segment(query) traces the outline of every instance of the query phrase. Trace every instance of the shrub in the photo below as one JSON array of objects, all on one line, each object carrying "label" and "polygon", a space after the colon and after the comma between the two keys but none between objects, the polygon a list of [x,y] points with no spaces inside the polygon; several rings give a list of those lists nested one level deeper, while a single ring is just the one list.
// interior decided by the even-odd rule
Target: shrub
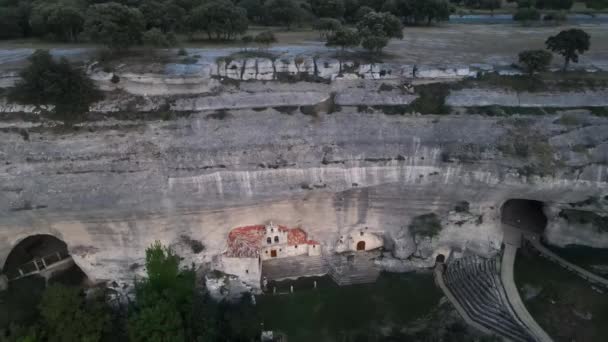
[{"label": "shrub", "polygon": [[9,98],[14,101],[25,104],[44,105],[51,105],[55,107],[53,113],[57,118],[69,123],[82,119],[92,103],[102,99],[102,95],[96,88],[93,83],[86,75],[82,69],[73,68],[64,57],[57,63],[46,50],[37,50],[29,59],[29,65],[20,72],[21,80],[9,93]]},{"label": "shrub", "polygon": [[254,37],[250,35],[244,35],[241,39],[241,41],[245,44],[249,44],[253,42],[254,41]]},{"label": "shrub", "polygon": [[434,213],[430,213],[428,214],[421,215],[413,218],[411,223],[409,226],[410,232],[415,235],[419,235],[427,237],[433,237],[439,234],[442,229],[441,223],[439,217]]},{"label": "shrub", "polygon": [[568,10],[572,7],[573,3],[573,0],[536,0],[534,6],[538,9],[545,9],[564,10]]},{"label": "shrub", "polygon": [[343,52],[343,50],[348,47],[354,47],[358,46],[360,42],[360,38],[357,32],[350,29],[342,28],[327,37],[327,41],[326,46],[339,46]]},{"label": "shrub", "polygon": [[193,9],[189,22],[190,28],[195,31],[202,31],[206,32],[209,39],[234,39],[236,35],[245,33],[248,27],[248,22],[246,10],[233,4],[233,2],[228,0],[214,0],[202,2],[203,4]]},{"label": "shrub", "polygon": [[141,35],[145,28],[145,21],[141,12],[137,9],[113,2],[98,4],[89,6],[86,16],[85,27],[85,31],[92,41],[101,43],[113,49],[124,49],[141,42]]},{"label": "shrub", "polygon": [[254,39],[256,43],[266,45],[267,47],[272,43],[276,42],[277,40],[273,32],[269,31],[265,31],[256,35]]},{"label": "shrub", "polygon": [[342,25],[340,21],[336,19],[332,18],[321,18],[314,24],[313,28],[321,33],[321,37],[326,37],[332,33],[337,31],[337,30],[341,29]]},{"label": "shrub", "polygon": [[567,17],[566,13],[562,12],[554,12],[556,13],[551,13],[547,14],[543,17],[543,21],[549,21],[558,23],[567,21]]},{"label": "shrub", "polygon": [[513,16],[513,20],[518,21],[526,22],[533,21],[539,21],[541,16],[540,12],[537,10],[533,8],[519,8]]},{"label": "shrub", "polygon": [[164,34],[160,29],[156,28],[152,28],[144,33],[142,37],[143,43],[150,46],[157,47],[169,47],[175,44],[175,41],[171,41],[170,37]]},{"label": "shrub", "polygon": [[527,50],[519,53],[519,63],[522,64],[527,73],[531,75],[537,72],[546,71],[552,59],[552,54],[545,50]]}]

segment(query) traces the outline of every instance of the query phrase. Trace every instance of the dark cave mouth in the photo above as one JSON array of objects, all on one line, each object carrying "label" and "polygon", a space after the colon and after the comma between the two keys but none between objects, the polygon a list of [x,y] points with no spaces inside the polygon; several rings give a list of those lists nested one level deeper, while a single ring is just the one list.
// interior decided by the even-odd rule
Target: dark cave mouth
[{"label": "dark cave mouth", "polygon": [[541,201],[525,199],[508,199],[503,205],[501,209],[501,222],[521,230],[536,233],[542,233],[546,227],[548,220],[544,212],[544,208],[545,204]]}]

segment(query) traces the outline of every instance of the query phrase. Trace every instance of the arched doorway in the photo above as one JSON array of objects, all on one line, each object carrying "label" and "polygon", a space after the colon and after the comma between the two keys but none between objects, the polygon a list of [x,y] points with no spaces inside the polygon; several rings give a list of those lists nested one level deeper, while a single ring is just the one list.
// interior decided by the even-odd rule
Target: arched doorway
[{"label": "arched doorway", "polygon": [[438,263],[445,263],[445,256],[442,254],[438,254],[436,257],[435,261],[436,265]]},{"label": "arched doorway", "polygon": [[543,202],[525,199],[510,199],[504,203],[501,209],[501,222],[505,224],[521,230],[539,234],[543,232],[547,224],[547,218],[545,215],[543,210],[544,206]]},{"label": "arched doorway", "polygon": [[32,276],[42,276],[48,280],[57,281],[67,284],[80,284],[88,279],[87,277],[77,265],[75,265],[68,251],[67,244],[63,241],[54,236],[46,234],[40,234],[27,237],[16,244],[9,254],[1,271],[8,277],[8,282]]},{"label": "arched doorway", "polygon": [[356,246],[356,250],[359,251],[361,251],[365,250],[365,241],[359,241]]}]

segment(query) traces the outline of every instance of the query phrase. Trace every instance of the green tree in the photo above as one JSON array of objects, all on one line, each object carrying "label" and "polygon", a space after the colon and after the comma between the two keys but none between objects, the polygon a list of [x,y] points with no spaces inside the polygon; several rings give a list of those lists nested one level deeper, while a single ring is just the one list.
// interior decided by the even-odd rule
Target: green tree
[{"label": "green tree", "polygon": [[98,294],[86,302],[81,289],[68,287],[56,284],[50,286],[46,289],[39,307],[44,329],[47,336],[46,340],[50,342],[81,341],[93,342],[101,340],[104,334],[109,330],[111,317],[109,311],[102,296]]},{"label": "green tree", "polygon": [[82,9],[62,2],[50,3],[41,2],[34,6],[32,10],[30,22],[33,32],[39,35],[51,34],[55,39],[73,42],[77,40],[78,36],[83,30],[85,20],[82,14]]},{"label": "green tree", "polygon": [[520,64],[522,64],[524,68],[529,75],[532,75],[536,72],[546,71],[552,59],[552,54],[545,50],[527,50],[523,51],[518,55]]},{"label": "green tree", "polygon": [[292,25],[297,22],[301,20],[301,16],[303,15],[302,10],[294,0],[271,0],[266,2],[265,7],[271,21],[276,24],[285,25],[287,29],[291,29]]},{"label": "green tree", "polygon": [[236,35],[245,33],[248,27],[247,13],[243,8],[236,6],[229,0],[213,0],[194,9],[190,21],[190,28],[196,31],[203,31],[207,33],[209,39],[235,39]]},{"label": "green tree", "polygon": [[143,16],[138,9],[132,8],[116,3],[111,2],[101,4],[91,5],[88,9],[85,24],[85,31],[92,41],[101,43],[113,49],[126,49],[133,45],[140,43],[142,34],[145,29],[145,21]]},{"label": "green tree", "polygon": [[525,22],[536,21],[540,20],[541,16],[540,12],[537,9],[533,8],[519,8],[515,13],[513,16],[513,20],[518,21]]},{"label": "green tree", "polygon": [[566,10],[572,9],[571,8],[573,4],[573,0],[536,0],[534,4],[535,8],[540,9]]},{"label": "green tree", "polygon": [[312,12],[318,17],[331,18],[337,18],[335,19],[343,18],[345,13],[345,5],[343,0],[310,0]]},{"label": "green tree", "polygon": [[362,20],[366,15],[370,13],[375,12],[373,8],[366,6],[361,6],[356,12],[354,18],[357,22]]},{"label": "green tree", "polygon": [[15,8],[9,7],[0,7],[0,39],[17,38],[22,36],[23,30],[20,24],[21,23],[19,10]]},{"label": "green tree", "polygon": [[586,7],[597,10],[600,10],[608,8],[608,0],[586,0],[585,3]]},{"label": "green tree", "polygon": [[390,38],[403,38],[401,21],[396,17],[389,13],[383,13],[371,12],[364,16],[357,24],[358,33],[361,37],[361,43],[364,48],[374,53],[380,53],[383,48],[387,45]]},{"label": "green tree", "polygon": [[502,0],[465,0],[463,4],[467,7],[478,9],[486,9],[490,10],[493,15],[495,9],[496,10],[500,8],[502,4]]},{"label": "green tree", "polygon": [[353,23],[351,22],[356,22],[356,14],[359,9],[361,6],[359,0],[344,0],[344,19],[348,22]]},{"label": "green tree", "polygon": [[277,41],[277,40],[273,32],[269,31],[265,31],[258,34],[254,37],[254,41],[259,44],[265,45],[267,48],[271,44]]},{"label": "green tree", "polygon": [[360,37],[357,31],[345,28],[341,28],[336,31],[328,36],[326,46],[339,46],[343,52],[347,47],[355,47],[359,45],[360,41]]},{"label": "green tree", "polygon": [[153,302],[141,307],[137,313],[129,318],[128,325],[129,340],[132,342],[147,342],[151,341],[156,342],[181,342],[186,341],[186,333],[184,327],[184,323],[175,303],[166,298],[160,297]]},{"label": "green tree", "polygon": [[101,100],[103,97],[83,71],[72,67],[67,60],[63,58],[57,63],[46,50],[37,50],[29,59],[29,65],[20,72],[21,79],[9,93],[9,98],[14,101],[27,104],[42,105],[54,105],[54,115],[65,122],[70,123],[82,119],[92,103]]},{"label": "green tree", "polygon": [[564,57],[564,71],[568,68],[570,62],[578,63],[579,54],[582,54],[590,48],[590,35],[581,29],[568,29],[570,30],[565,30],[554,36],[549,37],[545,43],[547,48],[548,49],[561,55]]},{"label": "green tree", "polygon": [[238,2],[238,5],[246,10],[249,20],[256,23],[262,23],[266,20],[268,15],[264,6],[261,0],[242,0]]},{"label": "green tree", "polygon": [[131,311],[128,324],[129,335],[133,341],[191,341],[203,335],[205,331],[198,331],[196,320],[204,318],[192,316],[195,296],[195,275],[193,269],[180,270],[179,265],[180,258],[169,249],[157,241],[146,250],[146,264],[147,278],[136,283],[136,307]]},{"label": "green tree", "polygon": [[172,46],[176,44],[176,38],[172,33],[164,34],[159,28],[153,28],[143,33],[142,40],[145,45],[156,47],[168,47]]},{"label": "green tree", "polygon": [[332,18],[321,18],[313,25],[314,29],[320,32],[320,36],[323,38],[327,37],[334,32],[335,32],[343,26],[339,20]]}]

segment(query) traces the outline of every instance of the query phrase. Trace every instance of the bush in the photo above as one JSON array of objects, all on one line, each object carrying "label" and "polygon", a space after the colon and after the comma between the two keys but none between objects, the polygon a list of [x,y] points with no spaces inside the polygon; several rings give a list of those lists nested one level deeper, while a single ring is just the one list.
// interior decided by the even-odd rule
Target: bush
[{"label": "bush", "polygon": [[547,14],[543,17],[543,21],[550,21],[554,22],[559,23],[567,21],[567,16],[565,12],[554,12],[556,13],[551,13]]},{"label": "bush", "polygon": [[573,0],[536,0],[535,3],[535,8],[540,9],[547,9],[564,10],[568,10],[572,7],[573,3]]},{"label": "bush", "polygon": [[419,235],[427,237],[433,237],[439,234],[442,229],[441,223],[439,217],[434,213],[430,213],[428,214],[421,215],[413,218],[411,223],[408,227],[411,233],[415,235]]},{"label": "bush", "polygon": [[359,45],[360,39],[359,35],[356,31],[349,29],[343,28],[328,36],[326,46],[339,46],[343,50],[348,47],[355,47]]},{"label": "bush", "polygon": [[254,37],[250,35],[244,35],[241,39],[241,41],[245,44],[249,44],[253,42],[254,41]]},{"label": "bush", "polygon": [[86,75],[82,69],[73,68],[64,57],[58,62],[54,61],[47,50],[37,50],[29,59],[30,64],[20,72],[21,80],[9,93],[9,98],[14,101],[25,104],[44,105],[51,105],[55,106],[53,113],[57,118],[69,123],[82,119],[88,111],[90,105],[94,102],[101,100],[103,96],[96,88],[93,83]]},{"label": "bush", "polygon": [[519,62],[523,67],[527,73],[531,75],[537,72],[546,71],[551,62],[552,58],[552,54],[545,50],[527,50],[519,53]]},{"label": "bush", "polygon": [[156,28],[152,28],[144,33],[142,37],[143,43],[150,46],[157,47],[169,47],[175,44],[175,37],[171,34],[164,34],[160,29]]},{"label": "bush", "polygon": [[337,30],[341,29],[342,25],[340,21],[336,19],[330,18],[321,18],[313,25],[314,29],[321,32],[321,37],[326,37],[330,34],[337,31]]},{"label": "bush", "polygon": [[277,40],[273,32],[269,31],[265,31],[256,35],[254,39],[256,43],[261,44],[268,46],[272,43],[276,42]]},{"label": "bush", "polygon": [[248,27],[248,22],[246,10],[233,4],[230,0],[213,0],[204,3],[193,10],[189,22],[190,28],[195,31],[202,31],[207,33],[209,39],[234,39],[237,35],[245,33]]},{"label": "bush", "polygon": [[513,16],[513,20],[518,21],[526,22],[533,21],[539,21],[541,17],[541,15],[539,11],[533,8],[519,8]]},{"label": "bush", "polygon": [[85,25],[85,31],[92,41],[101,43],[113,49],[125,49],[141,42],[141,35],[145,28],[145,21],[141,12],[137,9],[126,6],[113,2],[90,5],[87,11]]}]

